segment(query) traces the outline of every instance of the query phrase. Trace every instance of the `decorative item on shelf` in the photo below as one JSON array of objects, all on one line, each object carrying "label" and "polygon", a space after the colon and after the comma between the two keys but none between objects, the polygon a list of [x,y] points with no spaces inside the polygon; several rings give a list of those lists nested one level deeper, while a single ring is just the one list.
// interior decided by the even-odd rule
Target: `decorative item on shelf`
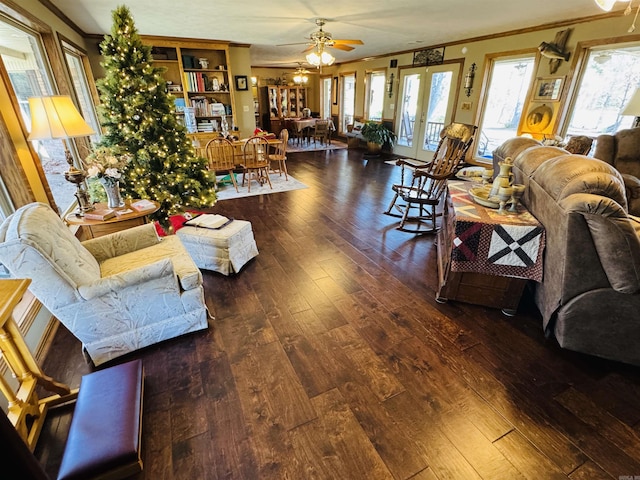
[{"label": "decorative item on shelf", "polygon": [[525,184],[513,184],[512,187],[511,206],[509,212],[513,213],[517,213],[517,208],[524,193],[525,189]]},{"label": "decorative item on shelf", "polygon": [[640,127],[640,88],[634,92],[631,98],[622,111],[620,115],[627,116],[635,116],[632,128]]},{"label": "decorative item on shelf", "polygon": [[131,161],[131,156],[127,154],[122,154],[118,149],[104,146],[99,146],[86,159],[88,178],[97,178],[101,183],[107,195],[108,203],[108,208],[118,208],[124,206],[124,202],[120,196],[119,181],[122,177],[122,171],[127,164]]},{"label": "decorative item on shelf", "polygon": [[500,169],[499,173],[494,180],[492,186],[489,196],[492,197],[498,195],[499,189],[502,187],[510,187],[513,182],[513,174],[512,170],[513,166],[513,161],[512,157],[506,157],[503,161],[498,164]]},{"label": "decorative item on shelf", "polygon": [[394,74],[392,73],[391,73],[387,82],[386,88],[389,99],[390,98],[392,97],[393,93]]},{"label": "decorative item on shelf", "polygon": [[496,195],[498,199],[499,203],[499,209],[497,213],[503,215],[507,214],[506,206],[508,202],[511,198],[513,193],[513,186],[501,186],[498,190]]},{"label": "decorative item on shelf", "polygon": [[48,96],[44,97],[33,97],[28,99],[31,115],[31,129],[28,140],[61,139],[64,147],[65,159],[69,166],[64,175],[66,180],[76,185],[76,196],[78,203],[78,216],[83,216],[85,212],[93,209],[86,187],[85,181],[86,175],[84,171],[75,167],[73,158],[66,142],[70,138],[88,136],[96,133],[84,120],[69,96]]},{"label": "decorative item on shelf", "polygon": [[476,67],[476,63],[472,63],[472,64],[469,69],[469,70],[465,76],[464,86],[465,92],[467,97],[469,97],[472,91],[475,75]]},{"label": "decorative item on shelf", "polygon": [[209,67],[209,60],[206,58],[198,58],[198,62],[200,65],[202,69],[208,69]]}]

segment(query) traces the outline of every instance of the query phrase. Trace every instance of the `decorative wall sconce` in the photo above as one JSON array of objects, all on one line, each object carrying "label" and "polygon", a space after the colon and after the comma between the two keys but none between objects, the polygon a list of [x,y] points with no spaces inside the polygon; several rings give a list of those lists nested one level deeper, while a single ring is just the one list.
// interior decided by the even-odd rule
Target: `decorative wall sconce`
[{"label": "decorative wall sconce", "polygon": [[387,93],[389,98],[391,98],[393,94],[393,87],[394,79],[394,75],[395,74],[391,73],[386,85],[387,89]]},{"label": "decorative wall sconce", "polygon": [[474,79],[475,75],[476,65],[474,62],[469,69],[468,73],[465,76],[464,86],[465,92],[467,97],[469,97],[473,88]]}]

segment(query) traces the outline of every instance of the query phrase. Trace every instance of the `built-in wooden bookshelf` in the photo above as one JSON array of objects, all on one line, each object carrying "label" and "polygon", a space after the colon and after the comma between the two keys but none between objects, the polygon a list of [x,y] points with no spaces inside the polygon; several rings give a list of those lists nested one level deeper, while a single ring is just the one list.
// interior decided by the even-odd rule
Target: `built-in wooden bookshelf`
[{"label": "built-in wooden bookshelf", "polygon": [[233,115],[234,95],[233,79],[229,67],[229,44],[224,42],[168,37],[143,36],[143,41],[152,47],[152,54],[155,64],[165,68],[164,76],[167,81],[167,90],[175,96],[176,114],[191,134],[208,133],[221,130],[224,117],[230,131],[235,124]]}]

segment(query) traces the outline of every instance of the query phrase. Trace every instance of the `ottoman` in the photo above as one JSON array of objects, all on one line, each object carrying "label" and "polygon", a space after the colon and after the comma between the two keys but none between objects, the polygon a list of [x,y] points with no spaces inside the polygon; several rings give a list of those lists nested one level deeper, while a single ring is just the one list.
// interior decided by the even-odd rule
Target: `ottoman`
[{"label": "ottoman", "polygon": [[184,226],[175,233],[180,239],[196,264],[200,269],[211,270],[227,275],[237,272],[251,259],[258,255],[258,251],[253,234],[251,222],[242,220],[234,220],[225,227],[217,229],[189,226]]}]

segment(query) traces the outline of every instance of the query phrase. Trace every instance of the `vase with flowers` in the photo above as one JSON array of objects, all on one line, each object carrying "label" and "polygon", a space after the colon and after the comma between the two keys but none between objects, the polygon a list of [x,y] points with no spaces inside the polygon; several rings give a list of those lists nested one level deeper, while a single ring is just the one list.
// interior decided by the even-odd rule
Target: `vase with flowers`
[{"label": "vase with flowers", "polygon": [[104,146],[100,146],[95,149],[85,160],[88,178],[97,178],[103,186],[107,196],[109,208],[116,208],[123,207],[125,203],[122,199],[120,194],[119,185],[124,167],[130,162],[131,156],[127,154],[122,154],[117,148]]}]

